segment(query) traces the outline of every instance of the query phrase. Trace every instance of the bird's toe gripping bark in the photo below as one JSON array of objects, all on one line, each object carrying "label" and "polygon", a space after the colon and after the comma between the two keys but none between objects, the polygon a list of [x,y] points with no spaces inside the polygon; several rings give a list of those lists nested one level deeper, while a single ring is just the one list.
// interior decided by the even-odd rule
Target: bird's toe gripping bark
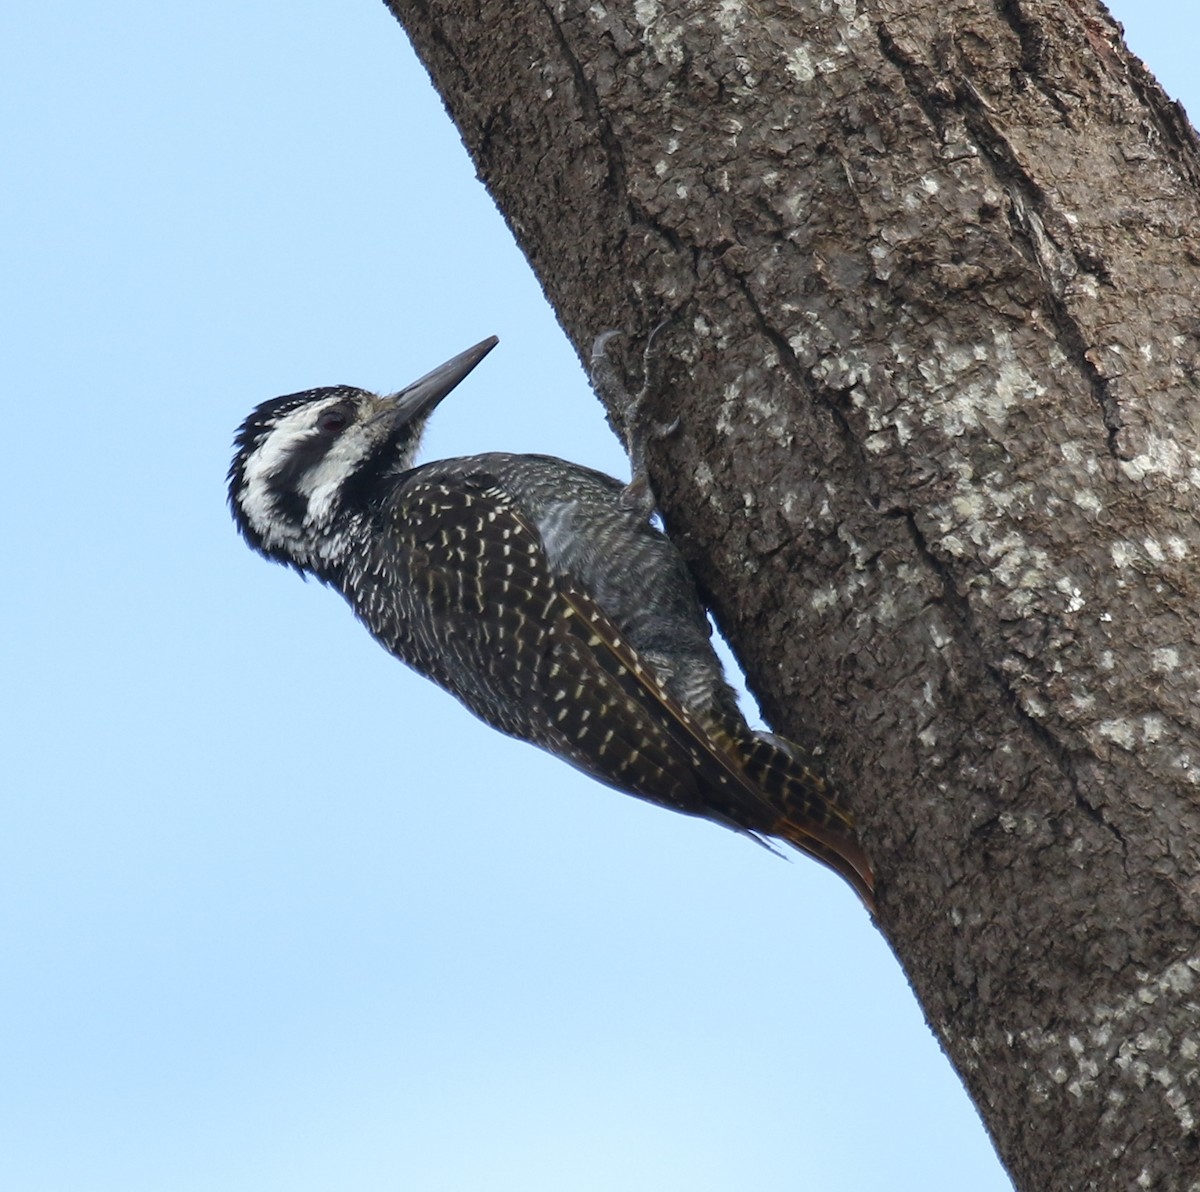
[{"label": "bird's toe gripping bark", "polygon": [[643,383],[638,393],[630,395],[606,351],[611,340],[625,333],[618,329],[610,329],[597,336],[593,343],[591,355],[592,380],[596,390],[622,409],[623,433],[631,467],[631,480],[622,493],[622,505],[648,520],[654,514],[656,502],[646,463],[645,448],[648,440],[668,437],[677,432],[682,422],[678,417],[667,423],[647,423],[645,412],[647,401],[657,390],[654,345],[655,337],[674,319],[672,315],[655,326],[648,335],[643,353]]}]

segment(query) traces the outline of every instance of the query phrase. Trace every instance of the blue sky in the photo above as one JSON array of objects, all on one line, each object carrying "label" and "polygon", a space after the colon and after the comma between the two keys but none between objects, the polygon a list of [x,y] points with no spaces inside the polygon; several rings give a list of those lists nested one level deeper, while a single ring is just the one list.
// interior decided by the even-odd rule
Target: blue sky
[{"label": "blue sky", "polygon": [[[4,324],[6,579],[0,599],[5,737],[0,839],[0,1186],[24,1192],[398,1190],[740,1192],[746,1188],[991,1192],[1009,1187],[973,1110],[927,1029],[897,965],[846,887],[813,864],[784,862],[730,834],[617,796],[535,751],[492,734],[373,645],[333,594],[255,558],[236,538],[223,504],[232,429],[264,397],[327,383],[395,388],[492,332],[502,345],[437,414],[426,457],[491,449],[548,451],[624,475],[625,464],[572,353],[396,24],[376,0],[242,0],[176,6],[126,1],[103,6],[11,5],[0,15],[0,94],[6,149],[0,258],[10,300]],[[1200,12],[1193,3],[1118,3],[1132,45],[1194,114],[1200,110],[1194,67]]]}]

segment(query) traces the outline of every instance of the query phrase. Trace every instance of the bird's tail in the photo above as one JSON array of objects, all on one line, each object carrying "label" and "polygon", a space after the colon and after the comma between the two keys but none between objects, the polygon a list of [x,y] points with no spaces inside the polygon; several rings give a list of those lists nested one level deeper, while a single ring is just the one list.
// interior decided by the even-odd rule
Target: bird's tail
[{"label": "bird's tail", "polygon": [[697,714],[679,702],[589,595],[562,578],[559,589],[568,610],[560,626],[562,650],[570,652],[579,673],[587,673],[598,703],[625,711],[615,718],[595,756],[561,747],[555,750],[601,781],[638,796],[685,813],[703,816],[749,834],[777,836],[842,875],[874,913],[874,878],[869,860],[858,840],[853,818],[801,748],[783,739],[754,731],[736,713],[713,711]]},{"label": "bird's tail", "polygon": [[874,876],[869,859],[859,842],[854,818],[800,747],[773,734],[757,733],[748,738],[739,733],[735,739],[747,779],[761,792],[767,804],[779,817],[765,832],[783,840],[820,861],[843,877],[853,887],[872,914],[875,909]]}]

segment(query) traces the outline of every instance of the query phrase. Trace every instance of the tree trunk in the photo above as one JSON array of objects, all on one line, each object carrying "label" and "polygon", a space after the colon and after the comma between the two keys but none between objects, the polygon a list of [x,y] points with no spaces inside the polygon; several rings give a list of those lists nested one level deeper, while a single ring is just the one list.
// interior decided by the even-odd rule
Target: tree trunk
[{"label": "tree trunk", "polygon": [[822,741],[831,774],[856,810],[879,879],[879,920],[1020,1189],[1200,1188],[1199,866],[1200,688],[1196,570],[1200,542],[1198,141],[1095,0],[633,0],[389,0],[433,75],[481,172],[579,350],[609,326],[645,331],[678,311],[657,342],[662,375],[651,416],[682,425],[650,445],[651,470],[670,532],[685,550],[773,725],[790,736]]}]

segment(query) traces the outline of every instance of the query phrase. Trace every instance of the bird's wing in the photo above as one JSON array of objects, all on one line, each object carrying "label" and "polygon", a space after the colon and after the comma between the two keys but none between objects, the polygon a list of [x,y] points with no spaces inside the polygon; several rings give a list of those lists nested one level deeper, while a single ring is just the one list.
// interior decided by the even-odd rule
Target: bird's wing
[{"label": "bird's wing", "polygon": [[618,678],[631,703],[648,703],[656,715],[656,728],[672,742],[674,759],[686,760],[687,774],[701,785],[708,809],[679,808],[719,820],[737,828],[780,837],[835,870],[849,882],[870,909],[874,910],[874,878],[870,862],[858,841],[852,815],[837,802],[824,779],[809,767],[801,753],[778,738],[755,734],[744,725],[716,723],[699,719],[677,701],[591,598],[567,579],[559,587],[573,615],[566,618],[566,631],[584,640],[587,656]]},{"label": "bird's wing", "polygon": [[701,721],[675,698],[596,600],[572,576],[553,569],[538,532],[493,476],[415,477],[405,485],[387,530],[411,556],[415,607],[405,657],[496,728],[548,749],[600,781],[641,798],[747,832],[778,835],[837,870],[869,901],[870,869],[857,843],[851,818],[828,794],[821,779],[743,726],[724,726]]},{"label": "bird's wing", "polygon": [[[383,642],[417,669],[454,694],[486,722],[506,733],[527,739],[535,713],[529,701],[542,685],[545,628],[558,599],[554,578],[538,539],[489,473],[440,476],[422,468],[396,491],[384,511],[378,549],[380,583],[405,604],[395,643]],[[386,559],[403,559],[403,576],[395,580],[385,574]]]},{"label": "bird's wing", "polygon": [[409,557],[408,636],[398,653],[456,695],[489,724],[547,748],[606,783],[669,806],[746,826],[716,807],[700,806],[699,794],[705,780],[695,770],[698,758],[688,717],[667,694],[609,618],[573,580],[553,567],[537,531],[493,475],[480,471],[469,475],[416,475],[407,482],[391,509],[380,557]]}]

